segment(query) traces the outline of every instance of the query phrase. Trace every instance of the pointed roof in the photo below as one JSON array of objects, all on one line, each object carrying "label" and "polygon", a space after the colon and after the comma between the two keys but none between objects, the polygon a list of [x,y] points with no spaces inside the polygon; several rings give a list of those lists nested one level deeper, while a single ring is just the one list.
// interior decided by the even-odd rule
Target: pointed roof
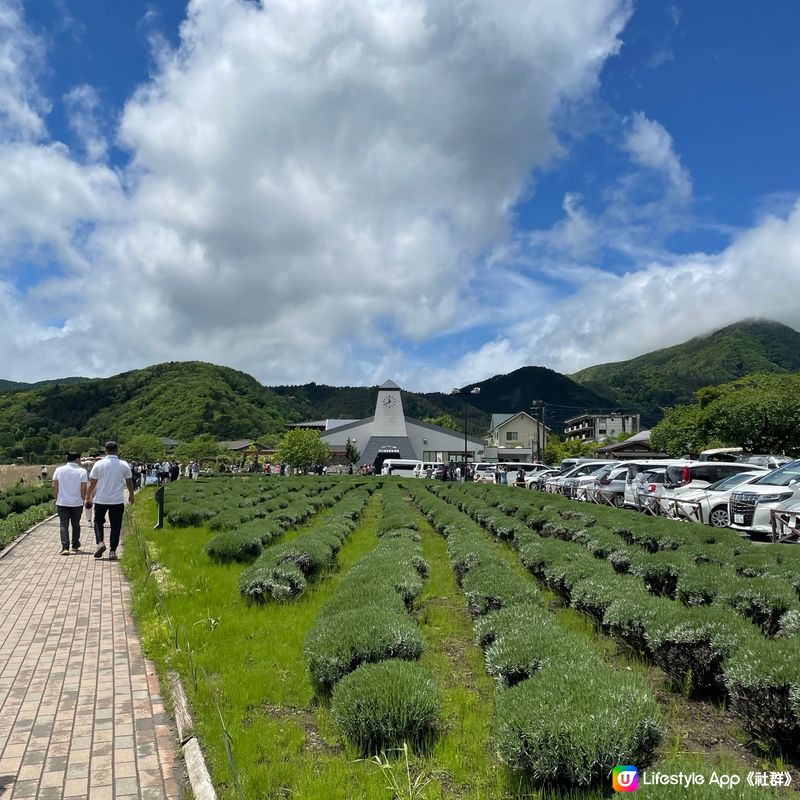
[{"label": "pointed roof", "polygon": [[379,388],[379,390],[398,390],[399,392],[400,388],[393,380],[389,379],[383,383]]}]

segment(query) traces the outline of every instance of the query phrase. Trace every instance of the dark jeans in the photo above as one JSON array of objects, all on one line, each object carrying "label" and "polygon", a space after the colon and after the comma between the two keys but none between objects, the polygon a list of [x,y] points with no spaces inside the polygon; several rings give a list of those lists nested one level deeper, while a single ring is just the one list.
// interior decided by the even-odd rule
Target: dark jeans
[{"label": "dark jeans", "polygon": [[96,542],[98,545],[104,541],[104,533],[106,514],[108,513],[110,528],[110,550],[115,551],[119,543],[124,512],[124,504],[107,505],[106,504],[94,503],[94,525]]},{"label": "dark jeans", "polygon": [[73,507],[61,506],[57,506],[57,510],[60,523],[60,535],[62,548],[66,549],[70,547],[69,529],[71,524],[72,530],[72,548],[77,549],[80,545],[80,522],[83,510],[82,506]]}]

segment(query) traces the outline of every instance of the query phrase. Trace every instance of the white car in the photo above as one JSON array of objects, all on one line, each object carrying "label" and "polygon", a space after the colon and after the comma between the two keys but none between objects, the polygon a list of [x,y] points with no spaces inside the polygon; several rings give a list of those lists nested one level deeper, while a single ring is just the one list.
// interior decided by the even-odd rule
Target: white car
[{"label": "white car", "polygon": [[589,474],[602,467],[606,466],[610,462],[602,460],[595,461],[587,460],[575,465],[568,470],[546,481],[544,485],[544,490],[553,493],[563,493],[567,481],[574,478],[578,478]]},{"label": "white car", "polygon": [[628,472],[628,468],[627,464],[622,464],[624,465],[611,467],[610,470],[598,478],[597,483],[596,491],[608,501],[618,508],[623,507],[624,503],[626,476]]},{"label": "white car", "polygon": [[545,467],[526,474],[525,479],[525,487],[532,490],[541,490],[545,481],[559,474],[559,470],[555,468]]},{"label": "white car", "polygon": [[681,501],[687,501],[685,509],[685,516],[702,523],[714,527],[721,528],[729,526],[729,502],[732,492],[758,479],[767,472],[763,469],[753,470],[732,475],[704,488],[675,490],[672,497]]},{"label": "white car", "polygon": [[741,491],[736,490],[731,494],[729,505],[730,527],[753,536],[763,537],[772,534],[771,512],[776,506],[795,500],[800,500],[800,460],[796,460],[763,475],[758,478]]}]

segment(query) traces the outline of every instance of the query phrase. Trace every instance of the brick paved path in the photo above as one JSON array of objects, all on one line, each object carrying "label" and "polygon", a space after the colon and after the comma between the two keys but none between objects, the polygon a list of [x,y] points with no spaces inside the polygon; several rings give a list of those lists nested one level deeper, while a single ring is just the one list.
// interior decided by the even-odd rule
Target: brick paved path
[{"label": "brick paved path", "polygon": [[93,559],[93,539],[83,525],[84,552],[61,557],[57,520],[44,523],[0,558],[0,799],[26,798],[153,799],[182,798],[181,779],[176,763],[176,737],[172,723],[166,715],[154,666],[144,658],[130,611],[130,591],[117,562]]}]

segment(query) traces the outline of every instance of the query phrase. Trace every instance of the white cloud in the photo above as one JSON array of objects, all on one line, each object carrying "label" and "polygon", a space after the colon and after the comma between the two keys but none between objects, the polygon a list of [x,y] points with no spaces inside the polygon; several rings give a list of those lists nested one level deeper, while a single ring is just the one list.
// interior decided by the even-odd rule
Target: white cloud
[{"label": "white cloud", "polygon": [[107,154],[108,143],[102,131],[99,117],[100,99],[94,87],[87,84],[82,84],[71,89],[64,97],[70,124],[74,132],[83,146],[87,160],[91,162],[103,161]]},{"label": "white cloud", "polygon": [[29,31],[25,24],[20,3],[16,0],[0,0],[0,140],[11,141],[38,139],[44,135],[45,128],[42,116],[49,110],[49,105],[39,92],[34,80],[41,66],[45,51],[42,42]]},{"label": "white cloud", "polygon": [[692,182],[687,170],[683,167],[673,145],[672,137],[660,122],[648,119],[642,112],[636,112],[633,116],[630,130],[626,138],[625,147],[635,162],[642,166],[661,173],[667,181],[671,191],[678,200],[684,201],[690,198],[692,191]]},{"label": "white cloud", "polygon": [[[52,194],[52,227],[63,231],[59,247],[74,246],[76,223],[84,234],[83,256],[61,277],[29,294],[59,302],[70,324],[89,330],[78,349],[68,334],[62,341],[70,371],[110,372],[155,360],[197,357],[241,366],[268,380],[362,379],[365,353],[377,357],[401,337],[419,341],[455,326],[464,308],[475,305],[470,293],[480,254],[509,233],[514,204],[529,188],[530,175],[560,152],[550,119],[563,104],[591,92],[604,61],[620,47],[618,36],[631,10],[627,2],[604,0],[587,6],[581,1],[487,4],[471,0],[304,0],[275,0],[262,6],[237,0],[191,0],[177,51],[159,49],[156,74],[126,103],[117,142],[132,155],[124,203],[115,203],[115,176],[101,165],[60,164],[58,187],[75,171],[69,190]],[[29,213],[38,201],[32,192],[5,234],[27,243],[59,241],[58,233]],[[90,159],[102,158],[102,142],[89,118],[95,96],[83,88],[71,96],[74,125],[87,144]],[[28,155],[41,160],[67,154],[55,144]],[[31,363],[11,360],[6,369],[31,375]],[[9,182],[7,203],[25,193]]]}]

